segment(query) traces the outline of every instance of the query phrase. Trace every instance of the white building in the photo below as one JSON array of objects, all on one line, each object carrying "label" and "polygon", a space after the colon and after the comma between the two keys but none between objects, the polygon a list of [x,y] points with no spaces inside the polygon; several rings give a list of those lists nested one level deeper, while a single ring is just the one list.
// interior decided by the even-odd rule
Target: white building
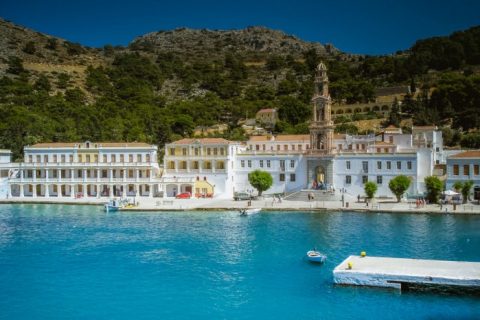
[{"label": "white building", "polygon": [[173,197],[181,193],[189,193],[193,196],[198,197],[211,197],[232,198],[234,191],[234,182],[235,174],[234,160],[238,152],[243,148],[241,143],[229,141],[221,138],[203,138],[199,139],[184,139],[165,145],[164,168],[164,172],[161,182],[161,186],[164,196],[169,197]]},{"label": "white building", "polygon": [[24,152],[24,162],[9,164],[9,177],[7,181],[7,197],[18,198],[64,198],[93,198],[121,196],[138,197],[152,197],[158,193],[158,182],[159,168],[157,160],[157,146],[150,145],[145,143],[95,143],[87,141],[83,143],[42,143],[25,147]]},{"label": "white building", "polygon": [[476,200],[480,200],[480,150],[471,150],[452,155],[447,158],[447,175],[446,188],[449,190],[453,189],[453,184],[458,181],[460,182],[473,181],[473,186],[472,191],[474,194]]}]

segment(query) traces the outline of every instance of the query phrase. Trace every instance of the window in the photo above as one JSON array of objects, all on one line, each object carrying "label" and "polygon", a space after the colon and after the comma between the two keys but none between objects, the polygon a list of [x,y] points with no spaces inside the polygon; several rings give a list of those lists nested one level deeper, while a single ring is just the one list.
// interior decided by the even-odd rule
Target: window
[{"label": "window", "polygon": [[137,162],[142,162],[142,155],[141,154],[137,154]]},{"label": "window", "polygon": [[480,174],[479,170],[480,172],[480,165],[474,165],[474,175],[478,175]]},{"label": "window", "polygon": [[175,155],[175,148],[170,148],[170,155],[173,156]]},{"label": "window", "polygon": [[245,160],[241,160],[240,164],[241,162],[241,167],[244,168],[245,166]]},{"label": "window", "polygon": [[131,163],[133,162],[133,154],[129,154],[128,160],[129,159],[128,161]]},{"label": "window", "polygon": [[42,156],[38,155],[36,157],[36,162],[41,162],[41,157]]},{"label": "window", "polygon": [[195,148],[194,151],[195,156],[198,156],[199,154],[199,149],[197,148]]},{"label": "window", "polygon": [[281,173],[279,176],[279,181],[281,182],[285,181],[285,174]]},{"label": "window", "polygon": [[258,145],[255,145],[255,150],[258,151],[260,150],[260,145],[256,144]]},{"label": "window", "polygon": [[90,163],[90,155],[88,155],[90,154],[86,155],[86,162],[89,163]]},{"label": "window", "polygon": [[402,165],[401,167],[401,161],[397,161],[397,169],[400,170],[401,170]]},{"label": "window", "polygon": [[146,162],[150,162],[150,154],[146,154]]},{"label": "window", "polygon": [[300,150],[302,150],[302,146],[300,143],[298,146],[298,150],[302,151]]},{"label": "window", "polygon": [[368,161],[362,161],[362,168],[364,173],[368,173]]},{"label": "window", "polygon": [[467,176],[471,173],[469,173],[470,166],[468,165],[464,165],[463,167],[464,175],[468,175]]},{"label": "window", "polygon": [[351,169],[351,162],[350,161],[346,161],[346,169],[349,170]]},{"label": "window", "polygon": [[342,150],[343,149],[343,145],[341,144],[339,144],[338,147],[339,150]]},{"label": "window", "polygon": [[220,148],[220,155],[222,155],[223,157],[225,150],[224,148]]},{"label": "window", "polygon": [[264,161],[263,160],[259,160],[259,164],[260,168],[263,168],[264,164]]},{"label": "window", "polygon": [[47,163],[48,163],[48,155],[44,155],[44,162]]},{"label": "window", "polygon": [[296,180],[296,175],[294,174],[290,174],[290,181],[295,182]]},{"label": "window", "polygon": [[284,145],[284,151],[288,151],[288,145]]},{"label": "window", "polygon": [[248,168],[251,168],[252,164],[251,165],[251,160],[248,160],[247,164],[248,162]]},{"label": "window", "polygon": [[122,162],[123,164],[124,160],[124,154],[120,154],[120,162]]},{"label": "window", "polygon": [[459,173],[459,165],[453,165],[453,175],[457,175],[458,177]]},{"label": "window", "polygon": [[381,170],[382,168],[382,162],[381,161],[377,161],[377,169]]},{"label": "window", "polygon": [[271,161],[269,160],[267,160],[266,165],[267,163],[267,168],[270,168],[271,166]]},{"label": "window", "polygon": [[116,155],[111,155],[111,162],[116,162]]},{"label": "window", "polygon": [[285,160],[280,160],[280,166],[281,170],[285,170]]},{"label": "window", "polygon": [[440,150],[440,148],[438,147],[436,147],[436,152],[439,152]]},{"label": "window", "polygon": [[407,169],[410,170],[412,169],[412,162],[411,161],[407,161]]},{"label": "window", "polygon": [[218,155],[218,149],[217,148],[213,148],[213,153],[215,156]]},{"label": "window", "polygon": [[376,148],[376,152],[378,153],[381,153],[381,148]]},{"label": "window", "polygon": [[65,155],[61,155],[61,162],[64,163],[65,163]]},{"label": "window", "polygon": [[293,168],[295,167],[295,160],[291,160],[290,163],[290,167]]},{"label": "window", "polygon": [[103,155],[103,162],[105,162],[106,164],[107,160],[107,155]]},{"label": "window", "polygon": [[390,170],[391,170],[391,161],[387,161],[386,166],[387,164],[387,169]]},{"label": "window", "polygon": [[293,143],[291,147],[294,152],[295,149],[295,145]]},{"label": "window", "polygon": [[56,164],[57,160],[57,155],[53,155],[53,162],[55,162]]},{"label": "window", "polygon": [[348,175],[346,177],[345,183],[346,181],[346,184],[351,184],[351,177],[352,176]]},{"label": "window", "polygon": [[187,155],[187,148],[182,148],[182,155],[185,156]]},{"label": "window", "polygon": [[211,149],[209,148],[207,148],[207,155],[211,155]]},{"label": "window", "polygon": [[368,176],[362,176],[362,182],[364,185],[367,181],[368,183]]},{"label": "window", "polygon": [[380,184],[381,185],[383,180],[382,176],[377,176],[377,184]]},{"label": "window", "polygon": [[266,149],[266,147],[264,143],[262,146],[262,150],[265,151]]},{"label": "window", "polygon": [[28,162],[30,162],[31,164],[32,160],[32,155],[29,155],[28,158]]},{"label": "window", "polygon": [[277,145],[277,151],[280,151],[281,146],[279,145]]}]

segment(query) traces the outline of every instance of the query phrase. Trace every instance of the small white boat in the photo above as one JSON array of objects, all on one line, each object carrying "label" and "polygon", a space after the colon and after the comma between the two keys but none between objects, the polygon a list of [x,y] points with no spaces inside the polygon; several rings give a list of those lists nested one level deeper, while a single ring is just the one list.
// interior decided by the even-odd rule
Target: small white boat
[{"label": "small white boat", "polygon": [[104,205],[104,209],[106,212],[110,212],[117,211],[124,207],[125,205],[125,201],[120,200],[116,199],[110,199],[108,203]]},{"label": "small white boat", "polygon": [[246,216],[255,214],[261,211],[261,209],[259,208],[256,208],[252,209],[241,209],[240,211],[240,215],[242,216]]},{"label": "small white boat", "polygon": [[323,254],[318,251],[314,250],[311,250],[307,252],[307,259],[312,262],[321,263],[325,262],[326,258],[327,258],[326,255]]}]

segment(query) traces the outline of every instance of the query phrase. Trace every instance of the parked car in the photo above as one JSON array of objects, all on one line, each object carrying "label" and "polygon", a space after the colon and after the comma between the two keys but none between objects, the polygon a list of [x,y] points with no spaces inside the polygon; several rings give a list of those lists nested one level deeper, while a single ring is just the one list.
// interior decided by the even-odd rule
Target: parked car
[{"label": "parked car", "polygon": [[187,192],[183,193],[181,193],[177,195],[176,194],[176,199],[190,199],[191,197],[191,193]]},{"label": "parked car", "polygon": [[236,192],[234,195],[234,199],[235,201],[244,200],[252,200],[253,198],[250,194],[243,192]]}]

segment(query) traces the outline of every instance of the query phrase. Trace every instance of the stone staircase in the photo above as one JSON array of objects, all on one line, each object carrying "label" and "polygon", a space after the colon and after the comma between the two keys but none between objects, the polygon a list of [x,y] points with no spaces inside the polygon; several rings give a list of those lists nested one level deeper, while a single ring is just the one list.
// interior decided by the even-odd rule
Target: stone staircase
[{"label": "stone staircase", "polygon": [[328,201],[341,200],[341,195],[338,191],[333,194],[330,192],[322,190],[311,190],[305,189],[289,194],[283,198],[285,199],[283,200],[292,201],[303,201],[308,202],[308,194],[313,194],[314,198],[314,201]]}]

